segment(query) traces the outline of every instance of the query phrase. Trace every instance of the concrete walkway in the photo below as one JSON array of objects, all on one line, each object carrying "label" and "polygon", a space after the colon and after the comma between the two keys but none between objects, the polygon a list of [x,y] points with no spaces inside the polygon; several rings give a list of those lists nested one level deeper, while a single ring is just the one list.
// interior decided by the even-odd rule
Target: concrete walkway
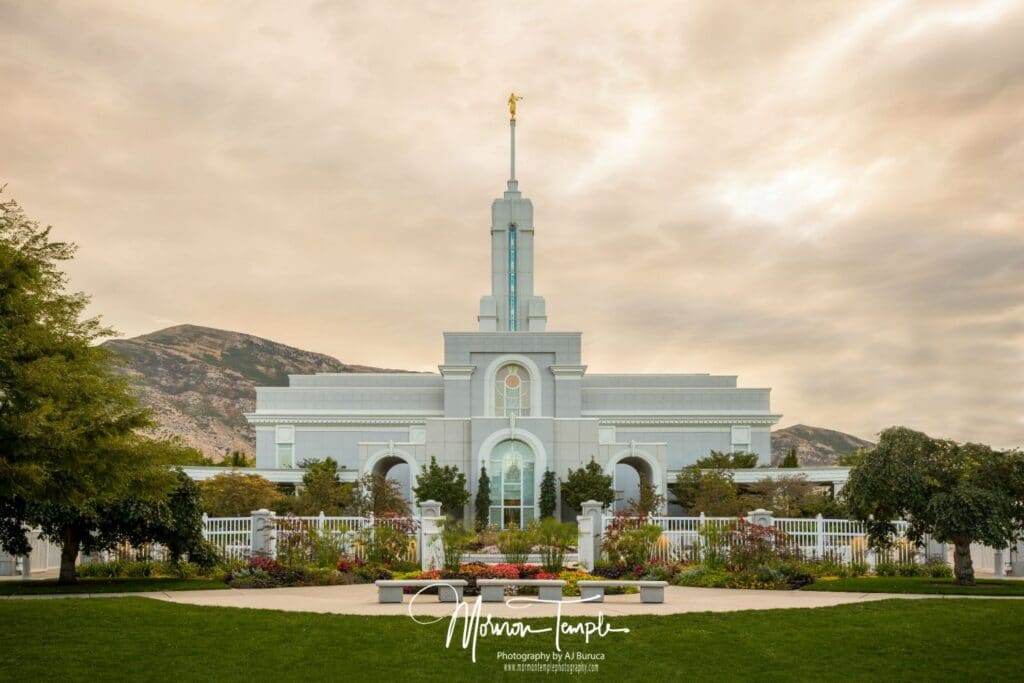
[{"label": "concrete walkway", "polygon": [[[638,594],[607,596],[604,603],[578,603],[579,598],[566,597],[562,604],[562,614],[568,616],[595,616],[600,612],[607,615],[671,614],[689,612],[721,612],[764,609],[821,607],[895,598],[921,598],[933,596],[785,591],[735,590],[694,588],[668,586],[663,604],[641,604]],[[404,604],[380,604],[377,600],[377,588],[371,584],[346,586],[210,591],[170,592],[151,596],[157,599],[178,603],[211,606],[253,608],[339,614],[409,616],[410,596],[406,596]],[[529,604],[524,608],[515,608],[503,603],[482,603],[481,614],[502,617],[552,616],[556,606],[549,604]],[[450,616],[454,606],[449,603],[439,603],[435,595],[418,596],[411,609],[416,615],[433,616]],[[467,598],[472,606],[477,598]]]}]

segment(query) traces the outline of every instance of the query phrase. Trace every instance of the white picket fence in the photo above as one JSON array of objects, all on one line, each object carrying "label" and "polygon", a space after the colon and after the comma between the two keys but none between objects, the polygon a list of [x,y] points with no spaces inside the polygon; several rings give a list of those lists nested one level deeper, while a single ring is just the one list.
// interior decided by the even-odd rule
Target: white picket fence
[{"label": "white picket fence", "polygon": [[[827,519],[820,516],[813,518],[767,518],[768,524],[788,535],[800,550],[803,557],[811,559],[828,559],[842,564],[863,563],[873,566],[878,560],[901,563],[920,562],[926,560],[929,544],[919,547],[905,539],[906,521],[896,521],[897,538],[893,547],[882,556],[872,550],[867,543],[867,532],[862,523],[844,519]],[[662,534],[654,549],[654,558],[666,561],[699,561],[708,544],[708,537],[715,530],[720,531],[719,542],[728,544],[727,531],[734,527],[740,517],[711,517],[702,515],[698,517],[650,517],[646,521],[661,528]],[[606,531],[615,517],[604,516],[604,526]],[[933,553],[942,556],[944,548],[932,545]]]},{"label": "white picket fence", "polygon": [[[351,517],[327,516],[322,514],[318,516],[283,516],[274,518],[277,544],[283,544],[292,534],[304,534],[311,531],[332,537],[348,551],[358,542],[358,535],[365,529],[373,529],[381,526],[402,529],[408,525],[408,520],[402,519],[376,517]],[[203,536],[218,547],[224,556],[237,559],[245,559],[251,555],[253,546],[254,517],[211,517],[203,514]],[[417,542],[410,544],[407,560],[418,563],[421,544],[419,521],[414,518],[414,531],[408,535]]]}]

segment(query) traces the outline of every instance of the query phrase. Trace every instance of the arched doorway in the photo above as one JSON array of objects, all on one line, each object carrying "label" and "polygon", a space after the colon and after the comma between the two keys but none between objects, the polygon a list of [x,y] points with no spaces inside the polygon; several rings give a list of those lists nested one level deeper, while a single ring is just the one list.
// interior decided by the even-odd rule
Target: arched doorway
[{"label": "arched doorway", "polygon": [[656,460],[648,454],[634,447],[613,457],[606,469],[606,473],[613,475],[613,487],[616,493],[616,498],[613,508],[616,513],[630,508],[630,502],[638,499],[640,495],[640,484],[645,481],[653,485],[656,493],[665,496],[664,484],[660,468]]},{"label": "arched doorway", "polygon": [[366,471],[370,473],[382,475],[386,478],[397,481],[404,498],[412,508],[413,500],[411,489],[414,474],[410,458],[397,452],[383,452],[374,456],[368,464]]},{"label": "arched doorway", "polygon": [[536,458],[532,448],[524,442],[516,439],[507,439],[495,445],[485,463],[490,481],[490,494],[491,502],[489,522],[504,528],[512,526],[522,528],[535,518]]}]

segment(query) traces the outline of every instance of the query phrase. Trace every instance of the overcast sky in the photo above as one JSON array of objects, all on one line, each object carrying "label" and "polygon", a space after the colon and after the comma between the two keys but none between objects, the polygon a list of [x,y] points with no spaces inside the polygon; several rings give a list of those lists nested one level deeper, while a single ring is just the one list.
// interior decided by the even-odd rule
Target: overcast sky
[{"label": "overcast sky", "polygon": [[434,371],[442,355],[441,330],[475,330],[479,295],[489,293],[489,205],[504,189],[508,165],[506,100],[510,89],[522,94],[517,132],[520,188],[536,205],[536,291],[547,298],[550,330],[582,330],[588,372],[704,372],[738,374],[741,386],[773,388],[772,404],[783,420],[830,427],[870,438],[887,425],[906,424],[939,436],[1004,445],[1024,445],[1024,2],[597,3],[483,2],[64,2],[0,0],[0,184],[34,217],[81,247],[70,269],[73,286],[93,295],[93,309],[128,337],[184,322],[248,332],[359,364]]}]

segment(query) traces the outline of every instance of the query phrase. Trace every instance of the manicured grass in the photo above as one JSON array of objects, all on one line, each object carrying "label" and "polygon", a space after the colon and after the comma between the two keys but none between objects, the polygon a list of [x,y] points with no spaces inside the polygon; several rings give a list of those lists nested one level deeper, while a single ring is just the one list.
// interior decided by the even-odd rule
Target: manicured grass
[{"label": "manicured grass", "polygon": [[77,584],[64,586],[57,585],[56,579],[23,581],[17,580],[0,581],[0,595],[31,595],[54,594],[142,592],[223,589],[229,588],[223,581],[207,579],[146,578],[117,578],[113,579],[93,578],[82,578]]},{"label": "manicured grass", "polygon": [[819,580],[803,588],[806,591],[824,591],[903,594],[935,594],[997,596],[1024,596],[1024,580],[978,579],[975,587],[957,586],[951,578],[907,577],[857,577],[852,578],[829,580]]},{"label": "manicured grass", "polygon": [[[479,640],[476,665],[466,650],[444,648],[448,620],[419,626],[406,616],[368,617],[308,614],[170,604],[136,597],[86,600],[0,601],[0,678],[5,680],[290,681],[324,680],[445,681],[536,680],[549,678],[541,673],[511,673],[497,657],[499,651],[525,653],[554,651],[552,633],[532,634],[525,638],[487,637]],[[1024,601],[954,600],[878,601],[830,608],[689,614],[655,617],[608,617],[606,624],[632,629],[630,633],[612,633],[584,644],[582,636],[562,636],[562,652],[605,653],[597,672],[581,676],[591,681],[765,680],[971,680],[997,672],[1018,672],[1024,660],[1019,638],[1024,629]],[[553,626],[554,618],[527,622],[537,628]]]}]

